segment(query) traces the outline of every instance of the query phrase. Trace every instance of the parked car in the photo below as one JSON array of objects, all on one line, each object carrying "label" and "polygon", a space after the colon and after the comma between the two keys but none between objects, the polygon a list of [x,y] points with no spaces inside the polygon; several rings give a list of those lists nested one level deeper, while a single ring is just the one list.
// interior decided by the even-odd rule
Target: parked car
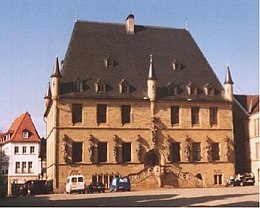
[{"label": "parked car", "polygon": [[253,173],[241,173],[243,174],[238,174],[234,176],[231,176],[228,180],[226,184],[226,186],[241,186],[250,185],[254,185],[255,181],[255,178]]},{"label": "parked car", "polygon": [[113,179],[111,184],[110,187],[110,191],[115,191],[115,192],[119,190],[124,191],[129,191],[131,190],[131,186],[129,177],[118,177]]},{"label": "parked car", "polygon": [[28,181],[27,181],[23,184],[16,184],[17,191],[17,195],[20,196],[25,196],[29,194],[30,195],[42,194],[46,194],[53,193],[53,181],[51,180],[30,180]]},{"label": "parked car", "polygon": [[71,194],[73,192],[85,193],[85,180],[83,175],[72,175],[67,178],[67,180],[65,188],[65,193],[67,194]]},{"label": "parked car", "polygon": [[87,187],[87,193],[99,192],[99,193],[103,192],[104,194],[105,190],[105,185],[103,183],[99,182],[93,182],[88,186]]}]

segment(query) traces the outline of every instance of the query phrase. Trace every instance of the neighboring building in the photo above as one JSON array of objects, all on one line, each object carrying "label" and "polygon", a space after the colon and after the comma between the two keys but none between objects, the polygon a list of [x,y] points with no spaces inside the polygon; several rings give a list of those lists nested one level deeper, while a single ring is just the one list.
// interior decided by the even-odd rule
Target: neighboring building
[{"label": "neighboring building", "polygon": [[1,160],[2,164],[1,165],[0,175],[4,177],[8,184],[8,194],[11,194],[11,183],[23,183],[27,180],[38,179],[38,177],[41,172],[41,162],[39,157],[40,145],[40,139],[38,134],[33,123],[29,113],[27,112],[15,119],[8,131],[1,136],[0,141],[0,146],[2,151]]},{"label": "neighboring building", "polygon": [[235,133],[236,165],[236,172],[238,173],[249,172],[253,172],[255,176],[256,180],[256,184],[259,184],[259,179],[260,181],[259,174],[260,166],[259,161],[260,153],[259,144],[260,146],[259,133],[259,96],[257,95],[251,96],[253,95],[235,95],[234,98],[235,100],[234,105],[234,121]]},{"label": "neighboring building", "polygon": [[135,25],[133,15],[129,15],[125,24],[102,23],[83,21],[76,22],[64,61],[60,70],[57,56],[51,78],[53,83],[49,83],[45,97],[46,110],[44,114],[47,123],[47,177],[54,180],[54,188],[58,191],[63,191],[66,179],[70,174],[81,173],[86,177],[88,184],[92,181],[102,181],[108,187],[113,177],[120,175],[130,175],[133,187],[159,187],[168,185],[175,187],[201,187],[224,184],[226,179],[234,174],[234,151],[232,114],[233,84],[229,69],[227,71],[224,89],[189,32],[184,29],[180,29]]}]

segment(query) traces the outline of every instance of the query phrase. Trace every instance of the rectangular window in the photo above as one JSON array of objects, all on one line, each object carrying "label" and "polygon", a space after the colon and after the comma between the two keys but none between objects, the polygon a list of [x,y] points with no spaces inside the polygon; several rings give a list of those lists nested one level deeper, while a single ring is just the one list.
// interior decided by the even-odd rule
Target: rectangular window
[{"label": "rectangular window", "polygon": [[14,154],[19,154],[19,148],[20,147],[16,146],[14,148]]},{"label": "rectangular window", "polygon": [[27,148],[28,147],[24,146],[22,148],[22,153],[25,154],[27,153]]},{"label": "rectangular window", "polygon": [[98,124],[102,123],[106,123],[107,121],[107,105],[103,105],[103,104],[101,105],[97,105],[97,122]]},{"label": "rectangular window", "polygon": [[180,143],[174,142],[172,143],[171,144],[171,161],[174,163],[180,162]]},{"label": "rectangular window", "polygon": [[131,160],[131,143],[123,143],[122,146],[122,158],[123,162],[130,162]]},{"label": "rectangular window", "polygon": [[72,162],[74,163],[78,162],[82,162],[82,142],[73,142],[72,147]]},{"label": "rectangular window", "polygon": [[212,159],[213,161],[218,160],[220,159],[219,152],[219,143],[212,143],[211,146]]},{"label": "rectangular window", "polygon": [[35,154],[35,147],[34,146],[30,146],[30,154]]},{"label": "rectangular window", "polygon": [[26,162],[22,162],[22,173],[26,173]]},{"label": "rectangular window", "polygon": [[192,107],[191,110],[191,117],[192,125],[199,125],[200,124],[200,120],[199,122],[200,119],[199,116],[200,108],[198,107]]},{"label": "rectangular window", "polygon": [[214,175],[214,184],[217,185],[221,185],[222,183],[222,175]]},{"label": "rectangular window", "polygon": [[256,150],[256,157],[255,157],[257,161],[259,158],[259,152],[260,154],[259,150],[260,152],[259,146],[260,142],[256,142],[255,144]]},{"label": "rectangular window", "polygon": [[171,106],[171,124],[174,125],[179,125],[179,106]]},{"label": "rectangular window", "polygon": [[201,150],[200,143],[192,143],[192,153],[193,161],[200,161],[201,159]]},{"label": "rectangular window", "polygon": [[15,173],[20,173],[21,171],[20,162],[16,162],[15,165]]},{"label": "rectangular window", "polygon": [[28,173],[32,173],[33,171],[32,166],[32,162],[28,162]]},{"label": "rectangular window", "polygon": [[130,118],[131,106],[129,105],[122,105],[121,108],[121,120],[122,124],[129,123],[130,123]]},{"label": "rectangular window", "polygon": [[105,142],[99,142],[98,145],[98,162],[107,162],[107,143]]},{"label": "rectangular window", "polygon": [[82,121],[82,106],[84,105],[80,104],[72,104],[72,121],[73,125],[75,123],[81,123]]},{"label": "rectangular window", "polygon": [[214,125],[218,124],[218,108],[216,107],[210,107],[210,124],[211,126]]},{"label": "rectangular window", "polygon": [[28,137],[29,139],[29,132],[27,131],[23,131],[23,138],[27,139]]}]

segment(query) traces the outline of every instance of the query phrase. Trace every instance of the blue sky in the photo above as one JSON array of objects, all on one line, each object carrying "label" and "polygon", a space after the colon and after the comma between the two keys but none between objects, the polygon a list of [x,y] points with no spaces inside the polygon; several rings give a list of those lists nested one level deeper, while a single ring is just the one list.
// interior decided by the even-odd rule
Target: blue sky
[{"label": "blue sky", "polygon": [[53,67],[55,55],[58,54],[61,61],[64,57],[74,25],[75,15],[81,20],[104,22],[124,23],[125,19],[130,13],[135,14],[135,24],[160,26],[176,28],[185,28],[185,18],[187,18],[188,29],[221,82],[223,84],[227,63],[230,67],[234,84],[234,94],[259,94],[259,4],[258,0],[128,0],[121,1],[115,0],[0,0],[0,73],[0,87],[1,91],[0,102],[0,132],[8,129],[15,118],[26,111],[30,113],[41,138],[45,136],[45,124],[43,120],[44,106],[44,96]]}]

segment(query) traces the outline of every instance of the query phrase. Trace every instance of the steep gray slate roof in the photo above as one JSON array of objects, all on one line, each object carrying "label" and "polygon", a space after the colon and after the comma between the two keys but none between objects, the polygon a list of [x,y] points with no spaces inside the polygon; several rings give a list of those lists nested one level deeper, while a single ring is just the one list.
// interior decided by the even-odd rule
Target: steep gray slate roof
[{"label": "steep gray slate roof", "polygon": [[[163,99],[183,100],[191,97],[194,100],[207,100],[224,101],[221,95],[222,86],[205,58],[188,31],[184,29],[178,29],[135,25],[135,35],[127,35],[124,24],[101,23],[84,21],[77,21],[74,26],[73,32],[63,64],[61,72],[62,77],[61,80],[60,93],[62,97],[110,98],[129,98],[142,99],[146,96],[150,59],[150,54],[152,54],[154,68],[157,80],[157,97]],[[108,92],[104,93],[95,93],[95,82],[99,79],[103,80],[108,86]],[[167,95],[167,85],[172,82],[176,85],[180,85],[181,90],[179,95],[171,96]],[[198,96],[188,96],[186,91],[186,86],[191,82],[201,90]],[[130,94],[119,94],[119,84],[124,78],[131,86]],[[204,95],[203,86],[209,82],[216,90],[217,94],[213,96],[208,96]],[[108,57],[114,61],[114,67],[106,67],[103,60]],[[172,63],[174,59],[181,65],[181,69],[173,70]],[[77,84],[85,82],[81,91]]]}]

